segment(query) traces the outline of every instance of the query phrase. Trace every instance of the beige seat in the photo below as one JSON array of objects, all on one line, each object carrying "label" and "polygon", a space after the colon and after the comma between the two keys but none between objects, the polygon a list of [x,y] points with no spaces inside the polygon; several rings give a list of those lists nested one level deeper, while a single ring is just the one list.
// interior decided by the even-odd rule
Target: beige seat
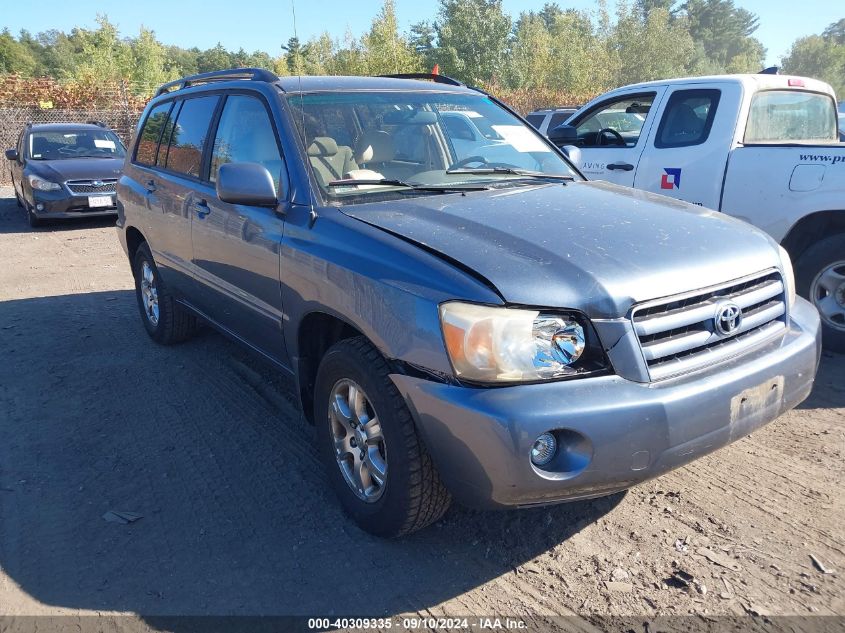
[{"label": "beige seat", "polygon": [[342,179],[348,173],[359,168],[353,157],[351,148],[347,146],[338,146],[334,139],[325,136],[315,138],[308,148],[309,159],[316,176],[322,186],[326,186],[329,182]]},{"label": "beige seat", "polygon": [[409,166],[395,160],[396,151],[393,139],[387,132],[380,130],[368,130],[362,134],[356,145],[355,158],[358,164],[368,169],[384,173],[387,177],[403,179],[413,173],[413,169]]}]

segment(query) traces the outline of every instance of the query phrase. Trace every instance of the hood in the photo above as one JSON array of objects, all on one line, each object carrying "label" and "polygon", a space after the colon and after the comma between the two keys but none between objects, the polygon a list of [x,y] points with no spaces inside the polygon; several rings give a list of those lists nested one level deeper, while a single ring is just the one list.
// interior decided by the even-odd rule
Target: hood
[{"label": "hood", "polygon": [[424,197],[343,207],[343,213],[423,246],[472,270],[493,284],[506,302],[528,306],[579,309],[594,318],[616,318],[625,315],[633,303],[660,298],[721,283],[779,265],[779,253],[768,235],[738,220],[673,199],[604,182],[575,182],[460,194]]},{"label": "hood", "polygon": [[27,172],[33,174],[41,176],[55,182],[63,182],[69,180],[100,179],[111,179],[119,177],[123,164],[123,158],[67,158],[69,159],[39,161],[30,159],[27,163]]}]

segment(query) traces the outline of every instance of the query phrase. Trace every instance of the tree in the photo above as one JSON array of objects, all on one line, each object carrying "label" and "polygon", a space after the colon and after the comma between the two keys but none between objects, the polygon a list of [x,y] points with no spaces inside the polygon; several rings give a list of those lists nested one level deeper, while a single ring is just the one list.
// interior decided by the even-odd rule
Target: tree
[{"label": "tree", "polygon": [[134,91],[138,94],[143,94],[148,92],[153,88],[175,77],[165,66],[167,50],[155,37],[154,32],[141,26],[139,36],[131,42],[131,50],[133,58],[130,77],[134,85]]},{"label": "tree", "polygon": [[430,70],[436,63],[436,31],[433,25],[427,21],[421,21],[411,26],[408,39],[410,45],[421,60],[424,67]]},{"label": "tree", "polygon": [[503,74],[511,29],[511,18],[503,13],[501,0],[442,0],[435,26],[438,42],[435,57],[443,72],[472,84],[480,84],[491,80]]},{"label": "tree", "polygon": [[369,32],[362,37],[361,46],[364,60],[366,60],[366,72],[371,75],[412,72],[421,70],[420,59],[407,39],[399,33],[393,0],[384,0],[382,8],[373,21]]},{"label": "tree", "polygon": [[133,59],[132,50],[128,43],[120,39],[116,26],[111,23],[105,13],[97,16],[98,28],[92,31],[83,29],[77,30],[75,34],[79,39],[81,46],[80,60],[76,69],[76,77],[90,83],[107,83],[127,79],[131,76]]},{"label": "tree", "polygon": [[4,29],[0,34],[0,73],[14,73],[26,76],[32,76],[36,68],[36,60],[32,53],[13,36],[8,29]]},{"label": "tree", "polygon": [[232,67],[231,54],[219,43],[214,47],[200,52],[197,57],[197,70],[201,73],[226,69]]},{"label": "tree", "polygon": [[845,93],[845,41],[842,31],[845,26],[845,19],[832,24],[820,35],[814,35],[798,39],[793,44],[788,54],[782,60],[783,70],[790,74],[802,75],[821,79],[832,85],[840,99]]},{"label": "tree", "polygon": [[679,14],[687,18],[689,33],[704,53],[705,58],[717,72],[757,72],[763,67],[766,52],[760,41],[752,37],[759,24],[759,18],[751,12],[735,6],[733,0],[687,0],[679,7]]}]

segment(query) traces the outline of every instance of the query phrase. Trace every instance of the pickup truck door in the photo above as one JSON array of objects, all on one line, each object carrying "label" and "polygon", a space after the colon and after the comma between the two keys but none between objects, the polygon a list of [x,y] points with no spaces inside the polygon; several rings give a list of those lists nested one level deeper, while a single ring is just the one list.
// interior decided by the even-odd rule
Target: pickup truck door
[{"label": "pickup truck door", "polygon": [[645,91],[641,90],[624,93],[616,93],[586,109],[569,122],[577,129],[578,145],[581,149],[581,161],[578,166],[589,179],[604,180],[627,186],[633,186],[636,169],[654,119],[654,113],[666,89],[665,87],[657,87]]},{"label": "pickup truck door", "polygon": [[195,299],[198,308],[221,326],[278,363],[287,364],[283,333],[280,273],[280,248],[284,227],[284,217],[273,208],[231,204],[217,199],[215,184],[220,165],[227,162],[250,162],[262,164],[271,172],[278,191],[288,191],[286,172],[274,127],[263,99],[257,95],[228,94],[216,127],[212,126],[213,145],[211,149],[208,187],[196,188],[192,204],[192,235],[194,272],[197,276],[198,290]]},{"label": "pickup truck door", "polygon": [[728,157],[732,147],[742,95],[740,85],[736,83],[709,83],[705,84],[686,84],[670,86],[659,108],[655,108],[655,123],[652,127],[636,170],[634,187],[681,199],[691,203],[718,210]]}]

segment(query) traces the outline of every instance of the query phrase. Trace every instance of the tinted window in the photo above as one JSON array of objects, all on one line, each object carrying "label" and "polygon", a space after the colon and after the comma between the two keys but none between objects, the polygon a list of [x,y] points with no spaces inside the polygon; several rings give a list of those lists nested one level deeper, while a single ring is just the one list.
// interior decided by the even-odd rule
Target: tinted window
[{"label": "tinted window", "polygon": [[168,102],[156,106],[150,112],[141,131],[137,145],[135,158],[136,162],[146,165],[154,165],[156,161],[156,155],[158,151],[159,140],[163,129],[166,125],[169,118],[168,115],[172,103]]},{"label": "tinted window", "polygon": [[683,90],[674,92],[669,100],[659,127],[654,146],[660,148],[679,147],[690,146],[704,143],[708,138],[721,94],[718,90],[703,90]]},{"label": "tinted window", "polygon": [[526,117],[527,122],[533,126],[534,128],[539,129],[541,126],[546,116],[542,114],[531,114]]},{"label": "tinted window", "polygon": [[655,93],[641,95],[630,96],[610,102],[606,102],[594,109],[583,119],[577,125],[579,144],[585,147],[610,146],[623,147],[635,147],[654,99]]},{"label": "tinted window", "polygon": [[755,94],[752,100],[745,136],[745,143],[787,142],[804,141],[837,141],[837,119],[834,100],[828,95],[791,90],[793,91],[766,91]]},{"label": "tinted window", "polygon": [[475,140],[475,136],[469,123],[465,120],[461,118],[461,115],[443,115],[442,118],[445,126],[450,136],[454,139],[471,141]]},{"label": "tinted window", "polygon": [[571,115],[571,113],[567,113],[556,113],[552,115],[548,128],[549,131],[553,130],[566,121]]},{"label": "tinted window", "polygon": [[262,102],[254,97],[239,95],[232,95],[227,98],[219,123],[213,147],[210,180],[215,181],[220,165],[231,162],[254,162],[263,165],[272,175],[278,191],[283,164],[277,141],[270,118]]},{"label": "tinted window", "polygon": [[211,120],[219,98],[215,95],[185,100],[180,110],[173,128],[167,153],[165,164],[168,169],[196,177],[200,176],[203,150]]}]

